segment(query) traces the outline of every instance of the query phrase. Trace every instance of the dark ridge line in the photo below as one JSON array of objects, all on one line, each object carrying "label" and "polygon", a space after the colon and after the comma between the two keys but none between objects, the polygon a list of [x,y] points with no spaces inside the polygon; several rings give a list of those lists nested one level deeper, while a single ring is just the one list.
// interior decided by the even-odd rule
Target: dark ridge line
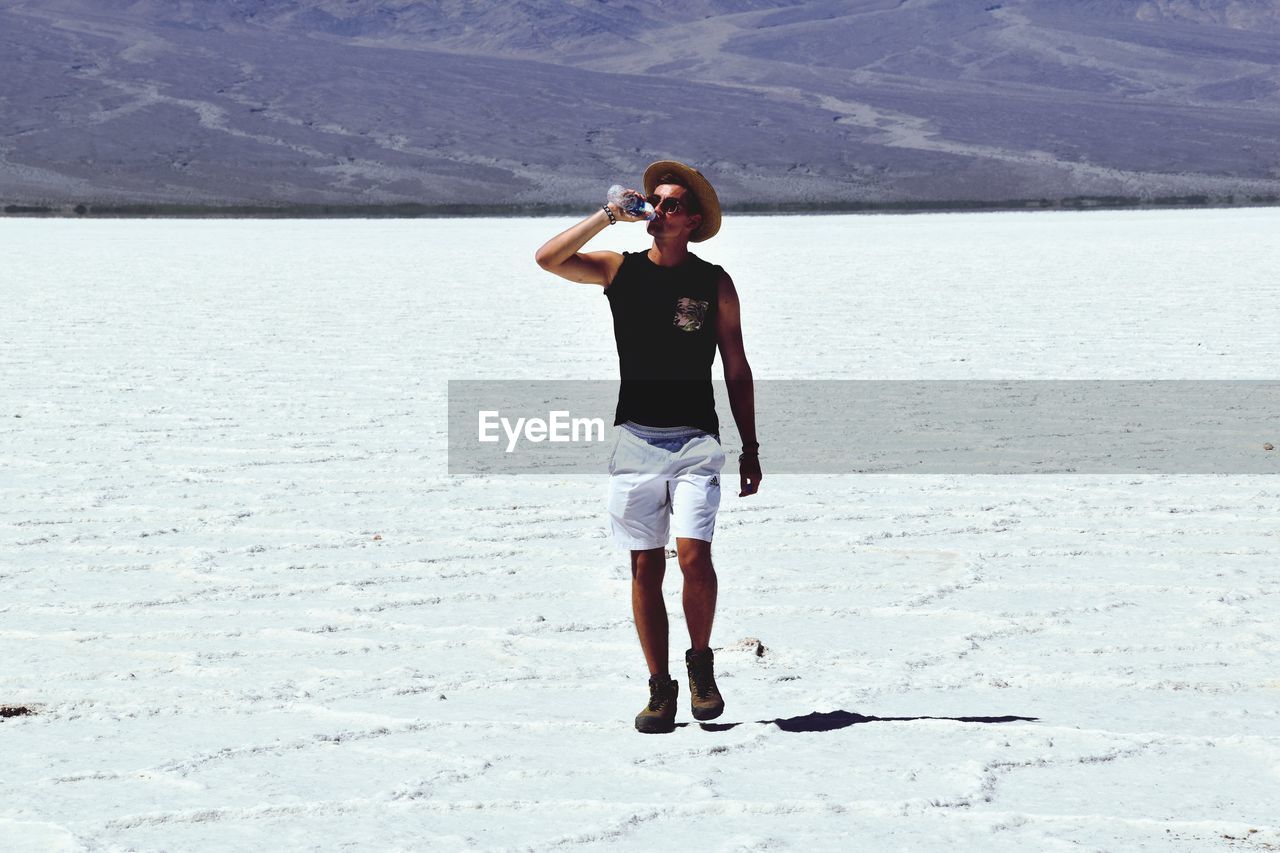
[{"label": "dark ridge line", "polygon": [[30,708],[23,706],[15,706],[5,705],[0,707],[0,718],[18,717],[35,715],[36,711]]},{"label": "dark ridge line", "polygon": [[[410,203],[379,205],[311,204],[251,204],[217,205],[120,203],[116,204],[6,204],[2,209],[5,216],[61,218],[275,218],[297,219],[531,217],[581,215],[589,204],[426,204]],[[744,202],[725,205],[724,212],[729,215],[787,215],[857,213],[982,212],[1062,210],[1270,207],[1280,205],[1280,195],[1234,195],[1214,196],[1195,194],[1145,198],[1137,196],[1078,196],[1056,199],[897,201]]]}]

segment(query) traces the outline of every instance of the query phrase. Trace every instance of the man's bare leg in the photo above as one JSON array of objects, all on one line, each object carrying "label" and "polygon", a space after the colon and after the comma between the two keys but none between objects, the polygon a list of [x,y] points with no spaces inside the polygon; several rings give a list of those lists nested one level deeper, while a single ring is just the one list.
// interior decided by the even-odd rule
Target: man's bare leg
[{"label": "man's bare leg", "polygon": [[684,579],[682,601],[692,648],[696,651],[706,650],[709,646],[716,604],[718,584],[711,558],[711,543],[697,539],[676,537],[677,554]]},{"label": "man's bare leg", "polygon": [[664,548],[645,550],[631,550],[633,616],[641,645],[651,675],[668,675],[669,662],[668,631],[668,618],[662,592],[666,561]]}]

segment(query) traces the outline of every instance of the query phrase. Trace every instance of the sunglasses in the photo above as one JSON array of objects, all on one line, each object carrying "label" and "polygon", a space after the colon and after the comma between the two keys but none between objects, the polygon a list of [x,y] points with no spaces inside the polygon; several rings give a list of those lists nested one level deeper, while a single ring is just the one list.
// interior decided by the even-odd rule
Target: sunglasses
[{"label": "sunglasses", "polygon": [[645,199],[648,203],[665,214],[673,214],[682,211],[689,212],[689,205],[677,198],[669,197],[664,198],[652,193]]}]

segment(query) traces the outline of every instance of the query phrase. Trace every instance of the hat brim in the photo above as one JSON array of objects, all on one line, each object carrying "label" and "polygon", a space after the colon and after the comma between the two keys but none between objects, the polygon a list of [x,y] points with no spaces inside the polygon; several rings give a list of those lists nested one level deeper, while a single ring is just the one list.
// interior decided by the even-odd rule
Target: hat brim
[{"label": "hat brim", "polygon": [[690,242],[702,242],[714,236],[720,228],[721,220],[720,202],[714,189],[704,176],[697,170],[677,161],[664,160],[653,163],[646,168],[643,181],[646,194],[651,194],[659,184],[659,178],[668,173],[678,176],[697,200],[702,221],[699,226],[690,236]]}]

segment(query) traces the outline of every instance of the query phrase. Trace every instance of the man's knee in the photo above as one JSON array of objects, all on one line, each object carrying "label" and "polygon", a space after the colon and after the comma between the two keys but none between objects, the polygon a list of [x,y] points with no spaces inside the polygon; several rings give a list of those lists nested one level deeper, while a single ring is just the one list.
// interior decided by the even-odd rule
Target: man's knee
[{"label": "man's knee", "polygon": [[665,550],[661,548],[643,550],[632,550],[631,555],[631,569],[633,579],[642,584],[661,584],[665,573]]},{"label": "man's knee", "polygon": [[703,540],[687,538],[677,538],[677,555],[681,569],[686,577],[696,579],[706,577],[714,577],[714,570],[711,557],[711,543]]}]

